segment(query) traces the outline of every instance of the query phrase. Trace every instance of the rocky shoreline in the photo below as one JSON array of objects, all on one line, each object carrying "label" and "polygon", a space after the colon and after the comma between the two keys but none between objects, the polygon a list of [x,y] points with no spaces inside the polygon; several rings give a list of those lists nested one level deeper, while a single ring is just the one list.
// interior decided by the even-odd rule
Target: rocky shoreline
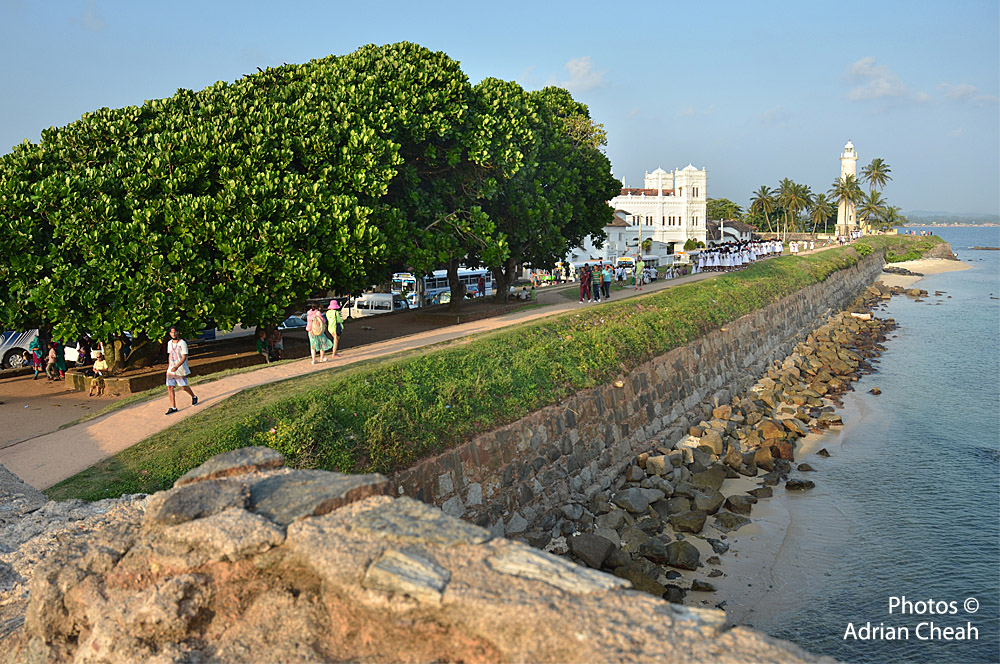
[{"label": "rocky shoreline", "polygon": [[[755,527],[755,507],[772,496],[775,488],[783,485],[785,491],[807,491],[815,486],[810,463],[795,463],[805,444],[827,429],[842,426],[840,398],[862,374],[870,374],[888,333],[895,328],[894,320],[874,317],[872,309],[896,293],[920,299],[927,291],[874,284],[850,309],[835,315],[796,346],[782,362],[776,362],[747,392],[700,405],[703,420],[678,440],[654,439],[607,491],[595,495],[588,503],[563,506],[563,515],[574,524],[576,531],[543,544],[545,549],[566,556],[586,566],[602,569],[632,582],[633,587],[676,603],[726,605],[711,599],[725,576],[732,538]],[[818,450],[819,456],[830,456],[825,449]]]}]

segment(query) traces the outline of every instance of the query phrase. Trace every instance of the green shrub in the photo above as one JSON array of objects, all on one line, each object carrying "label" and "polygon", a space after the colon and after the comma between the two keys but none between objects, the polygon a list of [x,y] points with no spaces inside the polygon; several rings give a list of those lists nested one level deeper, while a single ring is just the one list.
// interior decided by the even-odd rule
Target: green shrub
[{"label": "green shrub", "polygon": [[873,248],[869,245],[864,243],[855,243],[854,247],[856,252],[861,256],[868,256],[873,252]]}]

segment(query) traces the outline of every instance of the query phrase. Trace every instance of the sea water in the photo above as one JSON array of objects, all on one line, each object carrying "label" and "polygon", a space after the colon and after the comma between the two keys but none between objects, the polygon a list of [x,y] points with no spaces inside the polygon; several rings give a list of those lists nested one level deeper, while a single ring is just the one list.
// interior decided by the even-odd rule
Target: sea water
[{"label": "sea water", "polygon": [[[927,276],[916,285],[930,293],[923,303],[898,295],[876,314],[898,321],[873,374],[864,376],[845,397],[845,428],[828,441],[831,458],[807,457],[818,472],[804,475],[817,483],[816,489],[783,497],[791,518],[772,573],[771,588],[743,622],[774,636],[795,642],[810,651],[850,662],[1000,662],[1000,326],[1000,251],[972,251],[971,246],[1000,246],[1000,228],[950,228],[933,228],[972,269]],[[876,386],[882,395],[868,394]]]}]

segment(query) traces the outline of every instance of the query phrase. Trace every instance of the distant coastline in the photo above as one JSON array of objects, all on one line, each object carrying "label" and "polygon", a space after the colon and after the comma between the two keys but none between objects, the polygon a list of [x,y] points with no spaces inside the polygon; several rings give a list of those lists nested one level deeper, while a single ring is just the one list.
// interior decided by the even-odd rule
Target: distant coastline
[{"label": "distant coastline", "polygon": [[993,222],[985,222],[981,223],[969,222],[914,222],[903,226],[904,228],[921,227],[995,227],[1000,226],[1000,224]]}]

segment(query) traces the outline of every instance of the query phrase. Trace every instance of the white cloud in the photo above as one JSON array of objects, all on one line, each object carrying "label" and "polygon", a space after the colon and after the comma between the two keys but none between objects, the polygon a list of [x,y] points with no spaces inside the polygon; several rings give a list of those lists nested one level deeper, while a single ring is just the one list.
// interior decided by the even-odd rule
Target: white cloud
[{"label": "white cloud", "polygon": [[964,129],[960,128],[958,129],[952,130],[947,132],[948,137],[961,137],[964,133]]},{"label": "white cloud", "polygon": [[108,26],[99,11],[95,0],[88,0],[87,8],[83,15],[78,17],[71,17],[70,22],[92,31],[98,32],[103,30]]},{"label": "white cloud", "polygon": [[758,124],[763,127],[774,127],[783,128],[788,126],[788,121],[790,117],[789,113],[781,106],[777,106],[769,110],[758,116]]},{"label": "white cloud", "polygon": [[857,101],[881,99],[896,99],[909,97],[910,93],[896,74],[887,65],[877,65],[874,57],[866,57],[857,61],[847,69],[843,77],[845,81],[854,86],[847,94],[847,98],[853,101]]},{"label": "white cloud", "polygon": [[634,117],[640,114],[641,110],[637,107],[635,107],[630,110],[628,114],[628,117]]},{"label": "white cloud", "polygon": [[958,101],[967,101],[976,96],[977,88],[967,83],[953,84],[943,82],[938,86],[938,90],[942,90],[947,98]]},{"label": "white cloud", "polygon": [[948,99],[960,102],[968,102],[980,107],[998,104],[998,97],[991,95],[980,95],[978,89],[973,85],[965,83],[954,84],[942,82],[938,87]]},{"label": "white cloud", "polygon": [[570,77],[566,80],[562,81],[558,84],[574,93],[584,92],[606,86],[604,77],[608,70],[594,71],[590,56],[582,56],[568,61],[564,67]]},{"label": "white cloud", "polygon": [[686,108],[682,110],[677,114],[677,118],[681,118],[694,117],[695,115],[695,109],[693,105],[691,105]]},{"label": "white cloud", "polygon": [[703,115],[711,115],[713,114],[715,110],[715,106],[714,105],[710,105],[704,112],[703,110]]}]

